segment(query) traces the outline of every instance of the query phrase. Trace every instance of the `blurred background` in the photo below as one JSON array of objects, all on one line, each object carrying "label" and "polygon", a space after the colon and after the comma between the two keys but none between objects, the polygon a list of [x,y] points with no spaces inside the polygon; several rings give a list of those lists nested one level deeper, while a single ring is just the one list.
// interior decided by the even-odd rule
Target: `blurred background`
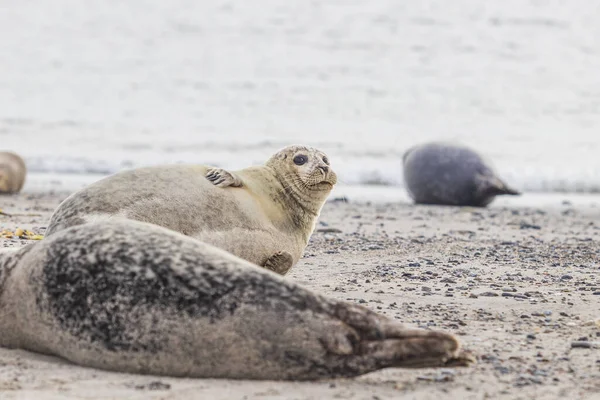
[{"label": "blurred background", "polygon": [[409,146],[429,140],[452,140],[471,146],[492,161],[502,179],[521,190],[541,193],[600,193],[600,7],[588,0],[505,0],[501,1],[283,0],[225,1],[159,0],[23,0],[3,2],[0,13],[0,149],[17,151],[26,159],[30,172],[28,187],[47,184],[66,188],[74,182],[94,180],[122,169],[160,163],[196,162],[237,169],[264,162],[277,148],[296,143],[311,145],[327,152],[344,185],[376,185],[372,194],[384,187],[402,187],[401,155]]}]

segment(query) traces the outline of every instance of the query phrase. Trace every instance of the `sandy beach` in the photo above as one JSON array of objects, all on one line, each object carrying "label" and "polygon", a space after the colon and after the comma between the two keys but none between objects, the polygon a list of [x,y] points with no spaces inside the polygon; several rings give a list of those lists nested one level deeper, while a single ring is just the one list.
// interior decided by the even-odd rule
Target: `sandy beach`
[{"label": "sandy beach", "polygon": [[[346,399],[600,399],[600,347],[593,346],[600,343],[600,206],[579,207],[567,202],[537,208],[529,206],[509,206],[503,201],[487,209],[415,206],[407,202],[381,203],[354,202],[333,198],[326,205],[303,258],[287,278],[326,295],[361,304],[411,325],[453,332],[478,358],[478,363],[471,368],[410,370],[390,369],[347,380],[331,380],[313,383],[178,379],[113,373],[79,367],[58,359],[19,350],[0,349],[0,399],[10,399],[321,399],[325,398]],[[42,234],[52,211],[69,193],[26,192],[21,195],[0,197],[0,230],[22,228]],[[0,239],[0,247],[24,245],[27,241],[20,239]],[[573,342],[582,342],[583,348],[572,348]]]}]

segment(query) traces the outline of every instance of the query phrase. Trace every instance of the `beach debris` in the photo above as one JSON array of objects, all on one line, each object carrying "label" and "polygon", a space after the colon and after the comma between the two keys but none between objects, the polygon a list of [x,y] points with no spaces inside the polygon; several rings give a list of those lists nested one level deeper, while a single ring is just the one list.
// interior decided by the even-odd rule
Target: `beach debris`
[{"label": "beach debris", "polygon": [[17,238],[27,240],[43,240],[44,236],[28,230],[20,228],[17,228],[15,231],[7,230],[0,231],[0,238],[8,239]]}]

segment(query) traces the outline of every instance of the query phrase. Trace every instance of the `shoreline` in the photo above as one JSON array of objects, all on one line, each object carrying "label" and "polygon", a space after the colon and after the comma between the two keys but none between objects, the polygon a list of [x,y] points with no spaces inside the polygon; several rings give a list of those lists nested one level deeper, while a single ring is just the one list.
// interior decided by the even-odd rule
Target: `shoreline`
[{"label": "shoreline", "polygon": [[[519,196],[498,196],[487,208],[506,207],[553,207],[573,205],[600,209],[600,193],[568,192],[525,192]],[[22,193],[37,194],[55,193],[60,194],[67,194],[108,176],[100,174],[34,173],[29,173]],[[368,185],[338,183],[330,196],[330,201],[336,198],[347,197],[351,202],[365,203],[369,202],[376,203],[400,203],[413,204],[404,186]],[[566,202],[572,204],[562,204]]]},{"label": "shoreline", "polygon": [[[300,383],[290,382],[183,379],[123,374],[79,367],[58,359],[19,350],[0,349],[0,389],[4,399],[113,398],[152,399],[196,398],[227,399],[314,399],[319,398],[378,399],[479,399],[483,398],[592,399],[600,390],[600,350],[592,348],[571,348],[571,343],[586,337],[590,342],[600,341],[600,209],[592,196],[576,200],[554,196],[543,205],[516,204],[514,196],[508,205],[501,198],[485,209],[412,205],[407,201],[393,201],[379,194],[370,202],[356,200],[362,189],[354,187],[355,192],[342,190],[332,194],[331,200],[345,194],[350,202],[331,201],[326,204],[302,259],[287,277],[317,292],[339,299],[358,303],[410,325],[443,330],[456,334],[465,347],[476,354],[479,362],[471,368],[410,370],[389,369],[368,374],[359,378]],[[69,194],[65,191],[40,191],[0,197],[2,209],[15,217],[0,216],[0,230],[20,227],[41,233],[55,207]],[[0,239],[0,246],[23,246],[27,241]]]}]

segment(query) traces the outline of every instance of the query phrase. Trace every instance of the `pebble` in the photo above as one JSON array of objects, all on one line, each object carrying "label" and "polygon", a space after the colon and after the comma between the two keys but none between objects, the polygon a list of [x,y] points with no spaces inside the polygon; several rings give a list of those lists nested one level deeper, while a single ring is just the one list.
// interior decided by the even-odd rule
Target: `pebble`
[{"label": "pebble", "polygon": [[335,228],[321,228],[316,230],[318,231],[316,232],[325,233],[341,233],[343,232],[339,229]]},{"label": "pebble", "polygon": [[483,292],[485,293],[481,293],[480,296],[489,297],[498,297],[499,295],[497,293],[493,292]]},{"label": "pebble", "polygon": [[135,389],[140,390],[168,390],[171,388],[171,384],[165,383],[158,381],[153,381],[149,383],[144,385],[139,385],[135,386]]},{"label": "pebble", "polygon": [[578,348],[593,349],[600,348],[600,342],[594,341],[572,341],[571,344],[571,348]]}]

